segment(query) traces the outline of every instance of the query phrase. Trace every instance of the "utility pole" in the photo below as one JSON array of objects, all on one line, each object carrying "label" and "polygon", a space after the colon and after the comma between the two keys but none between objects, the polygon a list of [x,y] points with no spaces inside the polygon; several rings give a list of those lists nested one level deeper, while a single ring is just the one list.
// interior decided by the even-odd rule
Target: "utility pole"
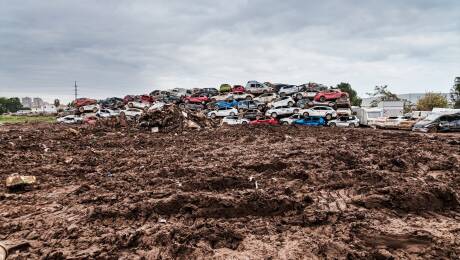
[{"label": "utility pole", "polygon": [[77,99],[78,93],[78,89],[76,88],[78,88],[75,80],[74,90],[75,100]]}]

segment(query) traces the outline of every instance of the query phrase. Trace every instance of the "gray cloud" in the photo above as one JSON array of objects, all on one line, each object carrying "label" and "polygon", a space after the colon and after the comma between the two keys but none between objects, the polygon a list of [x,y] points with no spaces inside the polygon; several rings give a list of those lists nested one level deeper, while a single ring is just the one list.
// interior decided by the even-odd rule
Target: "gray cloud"
[{"label": "gray cloud", "polygon": [[226,1],[204,0],[189,2],[176,0],[164,1],[51,1],[21,1],[5,0],[0,2],[0,95],[36,95],[71,99],[73,79],[79,80],[82,95],[95,97],[120,96],[129,93],[143,93],[159,88],[216,86],[224,82],[243,84],[248,80],[296,83],[314,81],[332,85],[343,81],[350,82],[362,95],[378,84],[388,84],[397,92],[447,91],[460,67],[460,5],[457,0],[368,1],[348,0],[306,1],[244,0]]}]

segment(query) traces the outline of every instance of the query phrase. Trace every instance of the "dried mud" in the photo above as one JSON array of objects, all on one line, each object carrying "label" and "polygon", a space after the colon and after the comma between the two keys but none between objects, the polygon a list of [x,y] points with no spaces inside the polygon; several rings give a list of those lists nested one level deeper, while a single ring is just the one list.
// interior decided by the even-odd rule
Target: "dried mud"
[{"label": "dried mud", "polygon": [[[11,251],[10,259],[210,259],[303,259],[342,258],[357,259],[429,258],[459,259],[460,254],[460,135],[430,135],[396,131],[379,131],[368,129],[342,129],[287,127],[225,127],[215,130],[192,131],[183,133],[147,133],[133,129],[77,128],[56,125],[39,124],[24,126],[0,126],[0,242],[22,245]],[[6,189],[4,181],[12,173],[37,176],[38,184],[26,190],[13,192]]]}]

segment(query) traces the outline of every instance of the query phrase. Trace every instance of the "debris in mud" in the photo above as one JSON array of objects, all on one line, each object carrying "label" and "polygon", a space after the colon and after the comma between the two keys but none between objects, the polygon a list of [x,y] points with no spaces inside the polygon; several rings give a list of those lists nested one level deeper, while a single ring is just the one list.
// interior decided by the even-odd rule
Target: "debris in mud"
[{"label": "debris in mud", "polygon": [[15,174],[8,177],[7,176],[6,183],[6,187],[10,189],[16,189],[23,188],[27,186],[32,185],[36,183],[36,177],[34,176],[23,176]]},{"label": "debris in mud", "polygon": [[194,112],[186,110],[181,110],[178,106],[174,105],[168,105],[170,106],[165,106],[161,109],[154,110],[150,110],[142,115],[139,119],[138,125],[142,128],[150,128],[152,132],[158,132],[152,129],[158,128],[158,131],[163,132],[179,131],[183,130],[187,128],[193,129],[210,128],[215,128],[219,126],[218,120],[213,120],[206,117],[206,115],[200,112]]}]

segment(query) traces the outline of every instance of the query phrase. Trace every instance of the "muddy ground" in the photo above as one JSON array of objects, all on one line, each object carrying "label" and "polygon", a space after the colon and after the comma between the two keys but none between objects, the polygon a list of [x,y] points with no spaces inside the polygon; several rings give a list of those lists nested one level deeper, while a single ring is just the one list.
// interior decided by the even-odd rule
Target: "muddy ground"
[{"label": "muddy ground", "polygon": [[[97,128],[71,128],[66,126],[41,124],[24,126],[0,126],[0,241],[20,245],[8,259],[186,259],[203,258],[226,259],[310,259],[321,258],[378,259],[407,258],[458,259],[460,255],[460,135],[429,135],[398,131],[289,127],[226,127],[211,131],[191,131],[187,133],[169,134]],[[12,173],[37,176],[39,182],[28,190],[7,191],[4,181]]]}]

